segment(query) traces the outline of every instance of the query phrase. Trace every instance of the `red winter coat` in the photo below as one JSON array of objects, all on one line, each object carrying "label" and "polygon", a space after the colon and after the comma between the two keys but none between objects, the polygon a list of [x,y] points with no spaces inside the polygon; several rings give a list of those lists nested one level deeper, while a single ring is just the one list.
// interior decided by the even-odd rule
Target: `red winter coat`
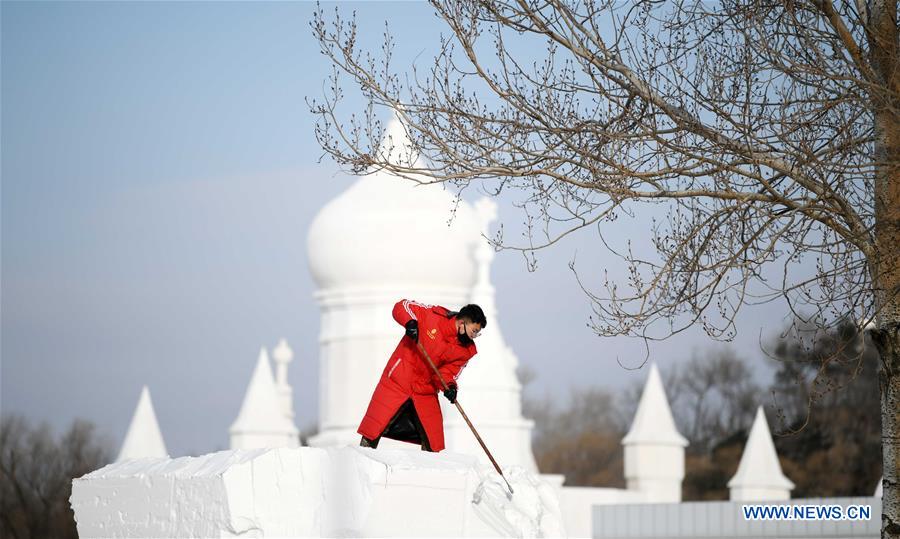
[{"label": "red winter coat", "polygon": [[[441,410],[437,396],[442,387],[440,382],[412,339],[404,335],[385,367],[376,387],[365,415],[357,432],[369,439],[376,439],[382,434],[392,418],[404,402],[411,398],[433,451],[440,451],[445,448]],[[449,312],[445,307],[427,305],[408,300],[402,300],[394,306],[393,317],[402,327],[412,318],[418,321],[419,341],[424,347],[447,384],[454,383],[469,359],[477,353],[474,343],[464,347],[459,341],[455,324],[456,318],[447,318]]]}]

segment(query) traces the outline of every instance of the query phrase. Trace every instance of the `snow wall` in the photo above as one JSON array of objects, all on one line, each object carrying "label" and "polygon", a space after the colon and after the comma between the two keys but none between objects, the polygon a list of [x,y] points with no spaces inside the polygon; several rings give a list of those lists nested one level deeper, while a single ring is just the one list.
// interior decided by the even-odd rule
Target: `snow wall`
[{"label": "snow wall", "polygon": [[446,452],[434,453],[352,447],[334,448],[304,447],[224,451],[197,457],[140,459],[115,463],[74,480],[70,501],[80,537],[447,537],[564,537],[556,488],[516,467],[503,471],[516,493],[508,498],[504,481],[492,470],[484,469],[474,457]]}]

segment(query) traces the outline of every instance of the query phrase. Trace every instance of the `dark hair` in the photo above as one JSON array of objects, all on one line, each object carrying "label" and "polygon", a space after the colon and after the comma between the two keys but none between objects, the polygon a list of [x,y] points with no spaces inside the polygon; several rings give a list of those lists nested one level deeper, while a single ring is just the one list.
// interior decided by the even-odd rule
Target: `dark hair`
[{"label": "dark hair", "polygon": [[473,323],[479,324],[482,328],[486,328],[486,318],[482,309],[477,304],[468,304],[461,308],[457,315],[460,319],[465,319]]}]

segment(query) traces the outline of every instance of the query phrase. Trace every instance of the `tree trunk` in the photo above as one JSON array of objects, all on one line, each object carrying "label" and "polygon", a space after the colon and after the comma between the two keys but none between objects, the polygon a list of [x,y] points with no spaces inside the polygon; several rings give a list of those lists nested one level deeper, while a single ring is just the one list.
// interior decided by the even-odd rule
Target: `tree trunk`
[{"label": "tree trunk", "polygon": [[873,339],[881,355],[882,367],[880,378],[882,428],[883,493],[882,502],[882,519],[881,538],[900,538],[900,520],[898,516],[898,481],[897,470],[900,463],[900,454],[897,434],[900,429],[900,359],[900,324],[894,323],[892,327],[879,329],[872,332]]},{"label": "tree trunk", "polygon": [[882,455],[884,479],[882,505],[882,538],[900,539],[900,491],[898,483],[898,469],[900,465],[900,169],[897,165],[900,161],[900,113],[894,111],[875,115],[879,141],[876,145],[876,156],[882,164],[876,172],[875,191],[875,212],[876,260],[871,263],[877,313],[877,328],[872,332],[873,340],[879,352],[881,361],[880,386],[882,426]]},{"label": "tree trunk", "polygon": [[[871,264],[877,313],[877,329],[872,331],[873,340],[879,352],[881,361],[880,385],[882,428],[883,493],[881,538],[900,539],[900,487],[898,473],[900,466],[900,168],[896,165],[900,160],[900,115],[895,112],[888,115],[893,125],[881,125],[879,129],[879,142],[876,146],[876,156],[885,159],[876,174],[875,189],[875,210],[876,260]],[[882,119],[876,113],[876,125]]]},{"label": "tree trunk", "polygon": [[874,154],[876,165],[874,183],[875,227],[875,259],[869,262],[875,294],[875,304],[877,315],[877,329],[873,331],[873,338],[881,357],[880,391],[881,395],[883,484],[881,537],[900,539],[900,493],[898,489],[898,468],[900,464],[900,354],[900,44],[897,24],[898,0],[870,0],[867,29],[871,64],[881,87],[870,95],[873,107],[876,139]]}]

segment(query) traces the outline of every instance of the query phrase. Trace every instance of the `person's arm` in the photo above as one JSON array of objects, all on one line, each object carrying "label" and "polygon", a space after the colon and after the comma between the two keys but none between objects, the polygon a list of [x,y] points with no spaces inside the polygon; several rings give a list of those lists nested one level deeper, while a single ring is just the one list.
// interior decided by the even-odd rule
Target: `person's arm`
[{"label": "person's arm", "polygon": [[[468,354],[467,356],[447,362],[438,367],[438,370],[444,382],[451,388],[458,389],[457,379],[472,356]],[[443,390],[439,380],[435,379],[435,385],[441,390]]]},{"label": "person's arm", "polygon": [[431,306],[417,302],[413,300],[404,299],[397,302],[394,307],[392,313],[396,322],[402,326],[406,326],[407,322],[411,320],[417,320],[422,309],[430,309]]},{"label": "person's arm", "polygon": [[418,318],[423,309],[431,308],[431,306],[423,304],[410,300],[405,299],[396,303],[392,313],[394,318],[400,325],[404,326],[406,335],[415,341],[418,341]]}]

